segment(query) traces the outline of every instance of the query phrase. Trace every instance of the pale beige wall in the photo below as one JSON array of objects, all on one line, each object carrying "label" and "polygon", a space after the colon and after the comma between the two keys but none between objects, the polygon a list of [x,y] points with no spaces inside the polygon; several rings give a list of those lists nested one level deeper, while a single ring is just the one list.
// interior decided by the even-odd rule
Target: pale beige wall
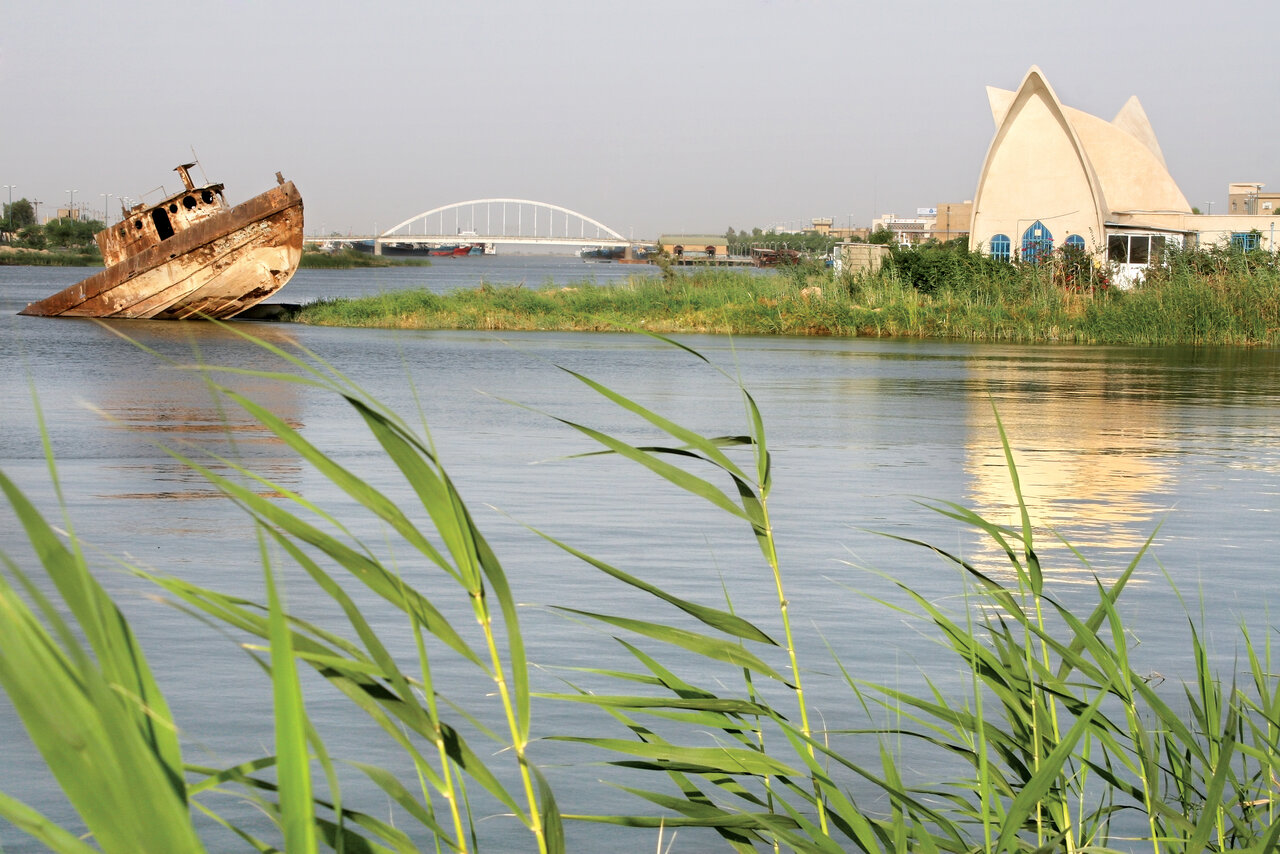
[{"label": "pale beige wall", "polygon": [[1199,216],[1187,216],[1191,229],[1198,232],[1200,244],[1204,246],[1229,243],[1232,233],[1256,230],[1260,233],[1260,248],[1272,252],[1276,247],[1277,231],[1280,227],[1280,215],[1236,216],[1229,215]]},{"label": "pale beige wall", "polygon": [[838,246],[841,256],[842,270],[854,273],[865,273],[872,274],[878,271],[890,253],[889,247],[883,245],[859,243],[845,243]]},{"label": "pale beige wall", "polygon": [[1269,251],[1278,248],[1275,241],[1280,238],[1280,214],[1263,216],[1233,215],[1148,214],[1116,214],[1112,220],[1118,224],[1137,229],[1148,227],[1197,234],[1200,245],[1207,246],[1228,243],[1233,233],[1257,230],[1261,236],[1259,247]]}]

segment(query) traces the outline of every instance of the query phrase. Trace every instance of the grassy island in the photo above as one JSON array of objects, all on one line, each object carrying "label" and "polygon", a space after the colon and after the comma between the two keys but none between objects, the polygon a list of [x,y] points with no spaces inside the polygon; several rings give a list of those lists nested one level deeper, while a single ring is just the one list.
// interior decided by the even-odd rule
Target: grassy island
[{"label": "grassy island", "polygon": [[364,253],[350,249],[346,249],[330,252],[305,249],[299,263],[299,268],[333,269],[376,268],[399,266],[430,266],[431,262],[428,258],[391,258]]},{"label": "grassy island", "polygon": [[1126,290],[1110,286],[1109,275],[1085,257],[1060,256],[1040,265],[1001,263],[961,247],[936,246],[895,252],[888,264],[875,274],[839,275],[817,264],[804,264],[769,275],[712,268],[666,269],[661,277],[638,276],[609,286],[586,283],[538,288],[493,284],[443,295],[418,290],[320,302],[303,307],[293,319],[307,324],[395,328],[576,331],[621,331],[641,329],[662,333],[728,333],[740,335],[900,336],[981,341],[1157,345],[1194,344],[1280,345],[1280,262],[1268,253],[1202,249],[1171,254],[1136,287]]}]

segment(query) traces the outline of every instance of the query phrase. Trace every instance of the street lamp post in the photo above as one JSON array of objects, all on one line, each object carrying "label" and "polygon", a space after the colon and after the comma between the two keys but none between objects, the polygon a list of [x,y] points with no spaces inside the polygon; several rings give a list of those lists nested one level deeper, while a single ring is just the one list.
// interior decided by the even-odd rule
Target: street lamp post
[{"label": "street lamp post", "polygon": [[13,219],[12,214],[12,190],[16,188],[16,185],[4,185],[4,187],[8,192],[9,205],[7,209],[6,224],[8,231],[12,231],[12,223]]},{"label": "street lamp post", "polygon": [[108,206],[109,199],[114,196],[114,194],[106,193],[102,193],[104,200],[104,205],[103,209],[104,217],[104,225],[110,225],[110,216]]},{"label": "street lamp post", "polygon": [[68,208],[70,217],[74,220],[75,218],[74,199],[74,195],[77,190],[73,189],[66,190],[69,194],[69,208]]}]

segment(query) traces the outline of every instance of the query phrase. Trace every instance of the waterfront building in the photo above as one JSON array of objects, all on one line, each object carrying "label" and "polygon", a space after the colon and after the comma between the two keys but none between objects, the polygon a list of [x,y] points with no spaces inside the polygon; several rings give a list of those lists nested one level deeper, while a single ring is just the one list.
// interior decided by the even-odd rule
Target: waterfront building
[{"label": "waterfront building", "polygon": [[676,258],[725,258],[729,254],[727,238],[723,235],[693,234],[667,234],[659,237],[659,244],[661,252]]},{"label": "waterfront building", "polygon": [[987,87],[996,132],[983,163],[973,203],[970,246],[998,258],[1034,261],[1063,246],[1073,246],[1115,266],[1120,285],[1134,281],[1167,244],[1189,245],[1233,243],[1248,248],[1275,249],[1275,206],[1262,208],[1261,184],[1231,185],[1240,188],[1238,210],[1215,216],[1194,212],[1169,171],[1152,127],[1136,96],[1129,99],[1110,122],[1062,104],[1040,70],[1033,65],[1016,91]]}]

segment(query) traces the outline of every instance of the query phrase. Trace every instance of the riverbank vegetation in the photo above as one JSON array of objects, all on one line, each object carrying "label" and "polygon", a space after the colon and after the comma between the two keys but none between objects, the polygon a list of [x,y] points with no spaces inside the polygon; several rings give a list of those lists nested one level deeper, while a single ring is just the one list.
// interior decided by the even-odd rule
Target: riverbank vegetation
[{"label": "riverbank vegetation", "polygon": [[380,268],[398,266],[414,266],[421,267],[430,266],[431,262],[428,258],[391,258],[365,253],[352,249],[342,249],[331,251],[323,251],[305,247],[298,268],[326,269]]},{"label": "riverbank vegetation", "polygon": [[45,250],[0,248],[0,266],[68,266],[73,267],[102,266],[103,260],[100,252],[87,250]]},{"label": "riverbank vegetation", "polygon": [[[318,447],[285,416],[218,384],[218,370],[200,368],[228,406],[241,408],[346,498],[330,509],[227,459],[205,460],[168,452],[214,484],[254,520],[261,542],[263,596],[254,602],[135,565],[130,570],[194,615],[223,627],[275,697],[275,743],[223,767],[184,760],[181,721],[174,720],[125,617],[112,603],[75,536],[55,530],[5,476],[0,483],[39,563],[23,568],[9,558],[0,581],[0,682],[85,827],[63,827],[20,801],[22,780],[1,781],[0,815],[51,849],[72,852],[106,851],[203,851],[192,813],[212,818],[256,851],[477,850],[499,821],[526,835],[526,850],[563,851],[567,824],[605,824],[614,838],[631,832],[637,850],[666,850],[673,832],[715,833],[724,851],[895,852],[1273,851],[1280,840],[1280,682],[1268,640],[1242,632],[1237,673],[1213,670],[1205,633],[1191,628],[1185,686],[1137,670],[1119,602],[1146,549],[1112,582],[1096,581],[1096,603],[1074,612],[1054,597],[1007,442],[1003,444],[1021,524],[999,526],[952,502],[935,504],[936,511],[990,540],[1003,566],[981,568],[946,550],[920,543],[964,593],[940,602],[903,586],[878,605],[936,639],[940,654],[923,663],[923,682],[861,674],[858,661],[803,660],[797,638],[806,624],[786,598],[791,571],[776,550],[769,499],[775,472],[762,418],[748,392],[740,388],[745,422],[705,436],[586,376],[571,374],[646,428],[631,441],[554,414],[592,449],[635,463],[637,476],[664,480],[669,500],[713,505],[754,554],[734,570],[761,573],[777,593],[777,615],[758,625],[737,613],[713,556],[698,564],[706,543],[691,544],[679,594],[538,531],[584,574],[573,590],[543,589],[492,549],[425,435],[335,372],[263,344],[286,361],[272,380],[312,383],[341,397],[383,452],[364,472],[341,467],[332,457],[351,437],[330,432],[335,448]],[[539,600],[575,621],[600,627],[618,655],[581,667],[527,659],[519,603]],[[396,770],[329,752],[321,724],[339,719],[334,703],[349,706],[343,728],[360,716],[402,754]],[[650,603],[622,614],[584,611],[574,596],[588,579]],[[562,812],[551,777],[599,789],[601,806],[629,797],[625,811]],[[296,602],[299,584],[312,584],[336,608],[291,615],[279,590],[286,576]],[[339,770],[359,772],[382,794],[363,804],[342,788]],[[821,680],[845,699],[830,708],[815,708],[813,687]],[[675,344],[678,370],[710,370],[701,356]],[[472,672],[488,690],[462,690],[450,680]],[[858,592],[832,587],[853,609],[870,607]],[[261,810],[220,812],[236,794]],[[1054,550],[1061,560],[1088,562],[1079,551]],[[549,668],[564,681],[540,690]]]},{"label": "riverbank vegetation", "polygon": [[5,218],[0,233],[4,240],[0,248],[0,265],[17,266],[93,266],[102,264],[104,260],[93,236],[104,228],[103,222],[68,217],[50,220],[43,225],[37,223],[32,205],[25,198],[4,207]]},{"label": "riverbank vegetation", "polygon": [[1226,248],[1171,252],[1131,290],[1111,286],[1111,274],[1085,256],[1059,252],[1042,265],[1000,262],[951,244],[895,251],[879,272],[838,274],[813,261],[767,274],[718,268],[669,268],[659,276],[637,276],[607,287],[588,282],[535,289],[494,284],[444,295],[404,290],[361,299],[338,299],[304,306],[294,319],[309,324],[398,328],[595,331],[647,330],[656,332],[755,335],[898,336],[995,342],[1160,345],[1198,344],[1280,345],[1280,263],[1273,254]]}]

